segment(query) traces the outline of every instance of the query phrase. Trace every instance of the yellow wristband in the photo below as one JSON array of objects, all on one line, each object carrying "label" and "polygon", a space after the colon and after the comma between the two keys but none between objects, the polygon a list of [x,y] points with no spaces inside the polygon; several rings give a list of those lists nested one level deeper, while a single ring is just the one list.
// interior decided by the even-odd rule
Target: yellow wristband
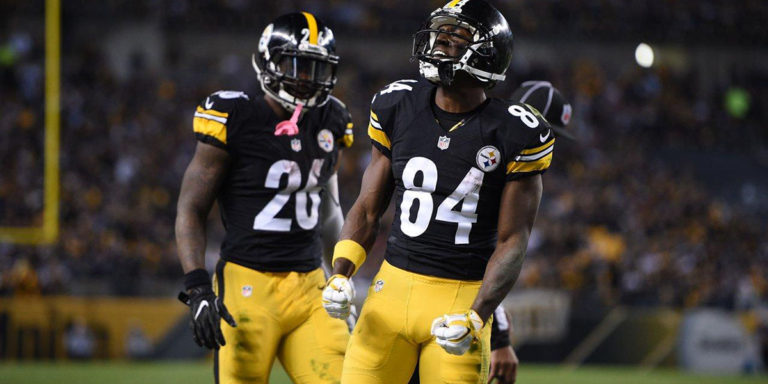
[{"label": "yellow wristband", "polygon": [[339,241],[335,246],[332,261],[332,266],[338,258],[345,258],[352,262],[355,266],[355,270],[352,274],[356,273],[359,268],[364,262],[366,258],[366,252],[363,246],[353,240],[347,239]]}]

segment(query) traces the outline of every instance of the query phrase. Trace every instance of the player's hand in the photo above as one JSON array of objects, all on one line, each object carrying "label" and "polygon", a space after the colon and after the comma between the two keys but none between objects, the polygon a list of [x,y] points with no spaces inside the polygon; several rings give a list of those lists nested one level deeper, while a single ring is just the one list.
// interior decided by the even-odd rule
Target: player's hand
[{"label": "player's hand", "polygon": [[217,349],[221,346],[225,346],[225,340],[221,331],[220,320],[223,319],[232,327],[236,327],[236,323],[221,300],[214,293],[210,285],[205,285],[193,288],[179,294],[179,299],[190,307],[191,313],[191,319],[190,326],[193,331],[193,337],[196,343],[200,346],[204,346],[210,349]]},{"label": "player's hand", "polygon": [[351,281],[345,276],[337,274],[330,277],[322,294],[322,302],[325,309],[332,318],[345,319],[350,315],[350,310],[352,306],[352,301],[354,297],[354,287]]},{"label": "player's hand", "polygon": [[491,351],[490,371],[488,383],[491,383],[495,378],[497,384],[514,384],[516,380],[517,369],[520,362],[511,346],[506,347],[497,349]]},{"label": "player's hand", "polygon": [[447,314],[437,318],[432,322],[431,333],[435,338],[437,344],[451,354],[458,355],[462,355],[467,352],[474,341],[479,337],[479,333],[483,326],[483,322],[478,314],[474,310],[470,310],[463,313],[453,314]]}]

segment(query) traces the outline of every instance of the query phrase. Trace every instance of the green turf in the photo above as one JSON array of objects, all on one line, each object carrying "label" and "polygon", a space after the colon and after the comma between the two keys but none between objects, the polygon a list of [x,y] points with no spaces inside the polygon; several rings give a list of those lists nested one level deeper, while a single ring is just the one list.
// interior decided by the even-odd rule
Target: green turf
[{"label": "green turf", "polygon": [[[89,384],[94,383],[119,384],[152,383],[165,384],[201,384],[213,382],[210,363],[116,363],[112,362],[94,363],[23,363],[5,362],[0,364],[0,384]],[[572,370],[559,366],[547,365],[525,364],[520,368],[517,384],[547,384],[551,383],[582,384],[719,384],[747,384],[768,383],[768,376],[706,376],[685,374],[675,370],[657,370],[649,372],[643,372],[631,367],[584,367]],[[274,384],[291,384],[284,371],[277,364],[269,382]]]}]

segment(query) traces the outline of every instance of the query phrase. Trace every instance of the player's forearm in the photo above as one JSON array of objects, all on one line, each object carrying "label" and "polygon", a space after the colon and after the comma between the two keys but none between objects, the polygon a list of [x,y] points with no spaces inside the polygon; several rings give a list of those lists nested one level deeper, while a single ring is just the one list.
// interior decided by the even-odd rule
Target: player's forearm
[{"label": "player's forearm", "polygon": [[521,270],[528,242],[528,233],[520,234],[498,245],[496,250],[491,257],[487,266],[481,287],[472,307],[485,322],[490,316],[512,288],[517,280]]},{"label": "player's forearm", "polygon": [[325,193],[322,200],[321,205],[322,228],[321,233],[323,248],[323,261],[328,269],[331,269],[334,247],[339,238],[344,219],[342,210],[339,203],[339,199],[337,175],[333,174],[329,180],[325,188]]},{"label": "player's forearm", "polygon": [[377,149],[373,147],[371,162],[364,173],[359,196],[347,216],[341,231],[339,242],[334,252],[334,263],[333,268],[334,274],[342,274],[350,277],[364,261],[367,253],[374,244],[380,223],[380,218],[388,207],[394,187],[394,183],[390,160]]},{"label": "player's forearm", "polygon": [[[380,214],[367,212],[363,204],[358,200],[349,212],[342,228],[339,240],[351,240],[359,244],[368,252],[373,247],[380,224]],[[333,265],[333,274],[340,274],[350,277],[355,271],[355,267],[353,263],[343,258],[339,258]]]},{"label": "player's forearm", "polygon": [[175,228],[175,232],[179,258],[184,272],[184,274],[196,269],[205,269],[205,263],[206,236],[205,223],[205,216],[190,210],[184,210],[180,209],[176,219]]}]

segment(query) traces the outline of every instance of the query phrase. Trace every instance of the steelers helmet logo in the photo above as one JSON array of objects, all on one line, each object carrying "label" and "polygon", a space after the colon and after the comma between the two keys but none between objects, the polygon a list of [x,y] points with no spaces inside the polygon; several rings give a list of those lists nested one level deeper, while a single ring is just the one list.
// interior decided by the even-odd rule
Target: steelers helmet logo
[{"label": "steelers helmet logo", "polygon": [[333,136],[330,130],[326,129],[322,129],[318,134],[317,138],[318,144],[323,150],[327,152],[331,152],[334,147],[334,143]]},{"label": "steelers helmet logo", "polygon": [[262,53],[267,52],[268,45],[271,38],[274,26],[273,24],[269,24],[264,30],[260,38],[258,45],[258,52]]},{"label": "steelers helmet logo", "polygon": [[479,150],[476,157],[476,161],[478,166],[482,171],[486,172],[490,172],[496,169],[498,165],[501,160],[499,151],[496,147],[492,146],[485,146]]}]

